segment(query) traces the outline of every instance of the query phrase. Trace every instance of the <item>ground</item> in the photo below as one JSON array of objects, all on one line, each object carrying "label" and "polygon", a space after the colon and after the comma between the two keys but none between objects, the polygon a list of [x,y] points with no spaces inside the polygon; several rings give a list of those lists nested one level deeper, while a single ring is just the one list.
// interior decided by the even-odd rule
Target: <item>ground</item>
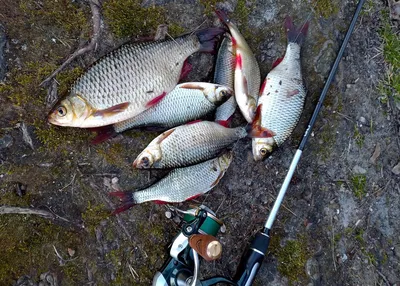
[{"label": "ground", "polygon": [[[119,185],[123,190],[140,188],[157,181],[165,172],[132,171],[131,163],[140,151],[156,136],[156,132],[130,131],[99,145],[90,145],[91,134],[86,130],[50,126],[44,118],[50,108],[46,104],[47,89],[39,87],[40,83],[72,53],[87,43],[92,35],[90,7],[85,1],[58,1],[0,0],[0,23],[4,28],[6,39],[0,26],[0,60],[5,59],[7,71],[0,88],[0,206],[27,207],[49,211],[57,218],[51,220],[32,215],[0,214],[0,285],[140,285],[150,285],[152,277],[167,257],[167,247],[179,228],[175,222],[165,217],[166,207],[149,203],[137,206],[117,217],[109,214],[118,202],[107,195]],[[365,5],[311,137],[304,152],[273,228],[271,245],[267,256],[254,285],[400,285],[400,142],[399,22],[395,22],[387,1],[368,0]],[[224,248],[221,260],[202,264],[201,276],[223,275],[232,276],[250,237],[262,228],[265,219],[274,201],[319,95],[358,1],[229,0],[224,2],[183,0],[169,1],[104,0],[102,4],[102,35],[97,49],[77,59],[63,72],[57,76],[58,94],[62,95],[79,75],[97,59],[127,41],[134,41],[154,33],[158,24],[168,23],[172,35],[220,24],[213,12],[215,6],[225,9],[234,19],[256,55],[263,79],[270,69],[273,61],[284,54],[286,42],[282,22],[289,13],[298,25],[310,20],[310,28],[302,53],[303,72],[308,91],[304,112],[292,137],[263,162],[255,162],[252,157],[250,139],[243,139],[234,148],[235,159],[225,176],[214,190],[190,203],[209,205],[226,224],[226,231],[217,235]],[[194,70],[186,80],[211,80],[214,55],[202,54],[191,57]],[[237,111],[234,125],[243,125],[244,121]],[[0,61],[0,76],[4,75],[4,66]],[[189,204],[178,204],[184,210]]]}]

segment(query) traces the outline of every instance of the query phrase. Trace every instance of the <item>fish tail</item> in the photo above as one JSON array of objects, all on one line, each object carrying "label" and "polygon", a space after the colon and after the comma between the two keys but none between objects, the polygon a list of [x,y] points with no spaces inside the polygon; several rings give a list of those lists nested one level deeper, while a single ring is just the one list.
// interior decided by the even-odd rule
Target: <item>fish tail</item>
[{"label": "fish tail", "polygon": [[110,196],[114,196],[119,198],[121,201],[121,202],[120,206],[115,209],[112,213],[112,215],[115,215],[127,210],[137,204],[133,196],[133,191],[129,191],[125,192],[121,191],[115,191],[117,192],[113,192],[109,193]]},{"label": "fish tail", "polygon": [[300,45],[300,47],[303,43],[308,31],[309,25],[309,21],[305,22],[301,27],[295,27],[292,18],[288,15],[285,20],[284,26],[286,30],[287,34],[288,42],[296,43]]},{"label": "fish tail", "polygon": [[217,44],[218,40],[217,36],[224,33],[226,29],[218,28],[208,28],[200,30],[199,30],[195,32],[196,35],[201,45],[199,51],[202,52],[208,52],[212,53],[216,51]]},{"label": "fish tail", "polygon": [[116,136],[118,134],[115,130],[112,125],[108,125],[108,126],[99,127],[95,128],[91,128],[90,130],[97,133],[96,137],[91,141],[91,144],[95,145],[103,142],[111,138]]}]

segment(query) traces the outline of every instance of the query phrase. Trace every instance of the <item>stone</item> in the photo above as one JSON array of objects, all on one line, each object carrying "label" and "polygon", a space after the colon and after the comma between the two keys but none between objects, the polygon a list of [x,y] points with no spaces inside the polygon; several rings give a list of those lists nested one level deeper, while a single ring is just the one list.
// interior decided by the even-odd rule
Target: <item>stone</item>
[{"label": "stone", "polygon": [[13,138],[9,135],[5,135],[2,137],[0,137],[0,150],[5,149],[9,147],[13,144]]},{"label": "stone", "polygon": [[392,173],[394,173],[396,175],[400,175],[400,161],[394,168],[393,166]]},{"label": "stone", "polygon": [[363,168],[357,165],[355,167],[354,165],[353,172],[353,173],[358,174],[365,174],[367,173],[366,169]]}]

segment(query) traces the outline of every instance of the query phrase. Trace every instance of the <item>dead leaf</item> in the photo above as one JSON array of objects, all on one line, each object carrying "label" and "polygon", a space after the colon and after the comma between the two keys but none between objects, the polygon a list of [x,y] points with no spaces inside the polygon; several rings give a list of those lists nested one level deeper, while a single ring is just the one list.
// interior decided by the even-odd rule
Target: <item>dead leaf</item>
[{"label": "dead leaf", "polygon": [[75,250],[74,250],[70,248],[67,249],[67,250],[70,257],[73,257],[75,253]]},{"label": "dead leaf", "polygon": [[374,164],[375,166],[377,161],[377,160],[381,153],[381,147],[379,143],[378,142],[375,148],[375,150],[371,158],[370,159],[370,163]]},{"label": "dead leaf", "polygon": [[400,175],[400,161],[392,170],[392,172],[396,175]]}]

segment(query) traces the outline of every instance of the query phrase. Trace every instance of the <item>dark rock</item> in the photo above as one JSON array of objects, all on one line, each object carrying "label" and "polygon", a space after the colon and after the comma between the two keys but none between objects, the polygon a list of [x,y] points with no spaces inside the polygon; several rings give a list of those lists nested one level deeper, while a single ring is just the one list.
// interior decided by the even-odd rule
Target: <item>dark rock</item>
[{"label": "dark rock", "polygon": [[2,137],[0,137],[0,150],[3,149],[10,147],[13,143],[13,138],[9,135],[5,135]]}]

